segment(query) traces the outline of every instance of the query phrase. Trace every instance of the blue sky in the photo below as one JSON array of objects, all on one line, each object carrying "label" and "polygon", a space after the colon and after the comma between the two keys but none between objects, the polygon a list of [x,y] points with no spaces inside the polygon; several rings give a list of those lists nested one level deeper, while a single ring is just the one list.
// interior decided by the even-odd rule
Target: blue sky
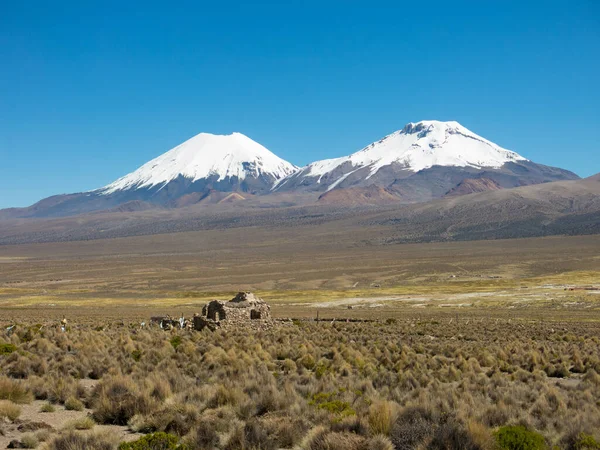
[{"label": "blue sky", "polygon": [[199,132],[226,133],[240,131],[298,166],[314,160],[349,154],[412,121],[427,119],[456,120],[473,131],[536,162],[563,167],[585,176],[600,172],[600,2],[596,0],[552,1],[505,1],[334,2],[309,0],[300,2],[127,2],[4,2],[0,7],[0,207],[25,206],[51,194],[83,191],[103,186]]}]

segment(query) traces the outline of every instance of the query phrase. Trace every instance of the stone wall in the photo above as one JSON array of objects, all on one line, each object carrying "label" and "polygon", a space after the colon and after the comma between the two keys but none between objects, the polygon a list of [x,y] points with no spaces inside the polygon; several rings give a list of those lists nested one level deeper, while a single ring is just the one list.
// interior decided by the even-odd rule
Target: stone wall
[{"label": "stone wall", "polygon": [[245,292],[241,292],[228,302],[213,300],[202,308],[202,317],[217,322],[225,321],[233,323],[240,322],[245,322],[253,320],[267,320],[271,318],[270,311],[270,306],[260,298],[251,293]]}]

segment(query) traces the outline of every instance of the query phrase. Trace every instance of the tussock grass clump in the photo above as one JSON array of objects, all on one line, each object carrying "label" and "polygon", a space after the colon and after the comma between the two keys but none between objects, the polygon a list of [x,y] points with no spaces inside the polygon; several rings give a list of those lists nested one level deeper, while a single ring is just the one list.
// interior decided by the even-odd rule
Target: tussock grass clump
[{"label": "tussock grass clump", "polygon": [[121,376],[114,376],[106,379],[96,386],[92,395],[93,418],[99,423],[103,424],[126,425],[129,420],[137,414],[147,414],[154,406],[150,397],[146,392],[141,392],[134,380],[129,377]]},{"label": "tussock grass clump", "polygon": [[52,413],[56,411],[56,408],[50,403],[44,403],[40,408],[40,412],[47,413]]},{"label": "tussock grass clump", "polygon": [[40,442],[39,443],[38,437],[34,434],[29,433],[25,434],[21,437],[20,442],[21,448],[32,449],[34,449],[38,447]]},{"label": "tussock grass clump", "polygon": [[65,401],[64,405],[66,410],[81,411],[83,411],[84,407],[84,404],[80,400],[75,397],[71,396]]},{"label": "tussock grass clump", "polygon": [[7,355],[12,353],[16,351],[17,347],[13,344],[9,343],[0,343],[0,355]]},{"label": "tussock grass clump", "polygon": [[29,403],[33,400],[33,396],[27,388],[23,382],[16,381],[6,377],[0,377],[0,400],[9,400],[15,403],[21,404],[25,404]]},{"label": "tussock grass clump", "polygon": [[113,450],[116,448],[117,444],[115,437],[108,433],[83,433],[76,431],[69,431],[62,434],[49,441],[45,447],[45,450]]},{"label": "tussock grass clump", "polygon": [[395,402],[383,401],[377,401],[370,406],[368,412],[368,419],[371,432],[376,435],[379,434],[389,436],[392,428],[397,418],[400,408]]},{"label": "tussock grass clump", "polygon": [[182,445],[178,445],[179,440],[178,437],[173,435],[162,432],[158,432],[143,437],[133,442],[121,443],[118,448],[118,450],[187,450],[187,448]]},{"label": "tussock grass clump", "polygon": [[19,417],[21,413],[21,408],[16,404],[11,401],[5,400],[0,400],[0,419],[7,419],[11,421],[15,421]]},{"label": "tussock grass clump", "polygon": [[361,450],[365,449],[374,450],[393,450],[394,447],[391,441],[385,436],[377,435],[370,438],[361,436],[354,433],[344,431],[340,432],[330,430],[321,426],[315,428],[310,431],[300,446],[303,450]]},{"label": "tussock grass clump", "polygon": [[96,423],[91,417],[85,417],[68,422],[64,427],[65,429],[70,430],[89,430],[95,427]]}]

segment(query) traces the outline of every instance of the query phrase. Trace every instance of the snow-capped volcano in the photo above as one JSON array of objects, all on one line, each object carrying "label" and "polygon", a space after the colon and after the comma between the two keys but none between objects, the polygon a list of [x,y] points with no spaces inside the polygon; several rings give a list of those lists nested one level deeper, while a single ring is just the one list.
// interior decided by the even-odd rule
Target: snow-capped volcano
[{"label": "snow-capped volcano", "polygon": [[105,187],[89,192],[54,196],[43,200],[28,208],[17,209],[4,213],[4,217],[58,217],[99,211],[118,212],[140,211],[154,208],[205,207],[237,208],[243,205],[279,206],[302,205],[314,202],[324,205],[348,206],[424,202],[439,198],[561,180],[578,179],[577,175],[565,170],[534,163],[475,134],[456,122],[424,121],[410,124],[349,156],[315,162],[300,169],[275,155],[258,143],[239,133],[228,135],[199,134]]},{"label": "snow-capped volcano", "polygon": [[[504,149],[472,132],[457,122],[422,121],[417,123],[409,123],[401,130],[395,132],[349,156],[319,161],[309,164],[293,175],[290,179],[311,178],[318,184],[325,182],[329,190],[335,188],[353,174],[360,171],[363,180],[369,180],[383,168],[394,165],[397,170],[416,172],[438,166],[500,169],[506,162],[526,161],[526,159],[515,152]],[[281,189],[289,180],[284,180],[275,187]]]},{"label": "snow-capped volcano", "polygon": [[135,189],[160,189],[179,179],[183,179],[190,183],[210,179],[216,184],[230,179],[240,184],[247,179],[261,180],[271,185],[295,171],[297,167],[278,157],[263,146],[242,134],[220,135],[201,133],[145,164],[135,171],[100,189],[100,193],[108,195],[120,191]]}]

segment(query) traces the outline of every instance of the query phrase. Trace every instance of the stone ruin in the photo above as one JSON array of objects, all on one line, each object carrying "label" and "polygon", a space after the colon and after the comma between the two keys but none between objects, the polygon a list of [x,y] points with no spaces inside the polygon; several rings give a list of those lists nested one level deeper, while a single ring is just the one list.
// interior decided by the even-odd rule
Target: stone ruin
[{"label": "stone ruin", "polygon": [[240,292],[232,299],[226,302],[224,301],[214,300],[205,305],[202,310],[202,315],[194,315],[194,330],[200,330],[207,328],[213,330],[224,324],[236,325],[237,324],[252,324],[271,320],[270,306],[262,299],[249,292]]}]

